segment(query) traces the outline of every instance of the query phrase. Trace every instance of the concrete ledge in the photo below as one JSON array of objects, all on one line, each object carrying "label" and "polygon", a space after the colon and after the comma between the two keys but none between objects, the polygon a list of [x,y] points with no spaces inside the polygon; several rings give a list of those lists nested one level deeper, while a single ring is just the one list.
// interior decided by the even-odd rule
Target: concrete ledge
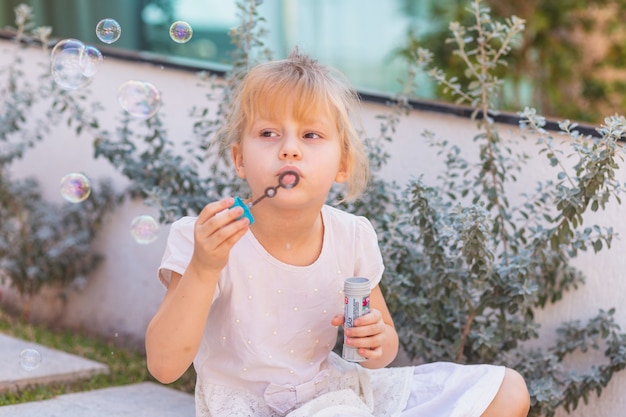
[{"label": "concrete ledge", "polygon": [[[64,382],[91,377],[96,374],[109,373],[108,366],[100,363],[46,347],[38,344],[17,339],[0,333],[0,392],[13,391],[32,385]],[[27,348],[34,349],[41,354],[41,363],[35,369],[29,370],[23,368],[20,363],[20,353]]]},{"label": "concrete ledge", "polygon": [[142,383],[78,393],[67,394],[48,400],[0,407],[0,417],[146,417],[195,417],[194,395],[174,390],[152,382]]}]

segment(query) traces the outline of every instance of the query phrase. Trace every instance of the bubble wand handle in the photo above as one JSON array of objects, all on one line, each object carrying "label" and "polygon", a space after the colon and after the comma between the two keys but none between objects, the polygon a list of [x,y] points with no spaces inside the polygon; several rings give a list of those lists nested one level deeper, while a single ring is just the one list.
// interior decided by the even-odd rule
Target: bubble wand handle
[{"label": "bubble wand handle", "polygon": [[240,197],[236,196],[234,198],[234,203],[231,207],[231,208],[236,207],[241,207],[243,210],[243,214],[239,218],[239,219],[243,218],[247,218],[249,221],[250,225],[254,223],[254,219],[250,211],[250,208]]}]

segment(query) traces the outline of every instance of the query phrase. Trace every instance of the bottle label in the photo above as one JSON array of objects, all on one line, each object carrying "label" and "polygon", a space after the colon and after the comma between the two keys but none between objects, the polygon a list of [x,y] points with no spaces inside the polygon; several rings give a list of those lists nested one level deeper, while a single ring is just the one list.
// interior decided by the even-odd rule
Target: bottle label
[{"label": "bottle label", "polygon": [[[346,295],[344,302],[344,328],[354,327],[354,320],[368,313],[370,309],[370,296],[368,294],[364,296],[356,296]],[[342,357],[348,361],[359,362],[366,360],[367,359],[358,354],[358,349],[351,346],[347,346],[344,342],[342,353]]]}]

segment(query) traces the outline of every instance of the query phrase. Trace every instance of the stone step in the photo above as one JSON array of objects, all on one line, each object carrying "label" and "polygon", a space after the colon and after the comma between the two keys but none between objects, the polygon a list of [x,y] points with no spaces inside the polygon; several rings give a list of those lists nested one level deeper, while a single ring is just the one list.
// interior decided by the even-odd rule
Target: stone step
[{"label": "stone step", "polygon": [[[46,400],[30,402],[0,407],[0,417],[194,417],[195,409],[193,395],[177,391],[153,382],[145,382],[137,384],[67,394]],[[0,392],[13,391],[32,385],[63,382],[67,382],[109,372],[109,368],[104,364],[9,336],[0,333]],[[20,354],[27,349],[34,353],[36,361],[29,366],[21,360]]]},{"label": "stone step", "polygon": [[25,403],[0,407],[0,417],[194,417],[195,413],[194,399],[193,395],[174,390],[153,382],[145,382],[135,384],[62,395],[48,400]]},{"label": "stone step", "polygon": [[[35,343],[29,342],[0,333],[0,392],[13,391],[32,385],[65,382],[87,378],[97,374],[110,373],[107,365],[43,346]],[[26,349],[30,350],[39,361],[29,364],[22,361],[19,355]]]}]

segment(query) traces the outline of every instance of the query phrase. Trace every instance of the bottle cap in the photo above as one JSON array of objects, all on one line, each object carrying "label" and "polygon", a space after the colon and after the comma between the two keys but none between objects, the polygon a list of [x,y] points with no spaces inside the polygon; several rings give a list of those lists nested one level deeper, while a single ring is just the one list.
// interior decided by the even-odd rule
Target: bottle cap
[{"label": "bottle cap", "polygon": [[371,286],[369,278],[359,277],[353,277],[347,278],[344,282],[344,293],[347,295],[352,295],[357,296],[366,295],[370,294],[371,290]]}]

